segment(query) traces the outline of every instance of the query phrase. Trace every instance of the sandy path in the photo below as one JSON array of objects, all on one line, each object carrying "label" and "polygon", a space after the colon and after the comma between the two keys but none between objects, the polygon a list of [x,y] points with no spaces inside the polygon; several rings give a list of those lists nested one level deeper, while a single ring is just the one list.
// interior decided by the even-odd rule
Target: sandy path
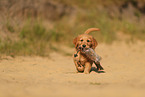
[{"label": "sandy path", "polygon": [[[64,56],[55,52],[51,53],[50,58],[36,57],[21,57],[11,58],[0,60],[0,97],[73,97],[77,96],[84,97],[88,97],[92,96],[99,97],[99,96],[104,97],[108,96],[113,97],[145,97],[144,90],[145,92],[145,48],[145,43],[139,42],[135,44],[115,43],[111,45],[100,44],[96,50],[103,58],[102,65],[105,69],[106,73],[97,73],[93,71],[88,75],[80,73],[76,73],[72,57],[68,56]],[[72,54],[73,50],[72,48],[71,52]]]}]

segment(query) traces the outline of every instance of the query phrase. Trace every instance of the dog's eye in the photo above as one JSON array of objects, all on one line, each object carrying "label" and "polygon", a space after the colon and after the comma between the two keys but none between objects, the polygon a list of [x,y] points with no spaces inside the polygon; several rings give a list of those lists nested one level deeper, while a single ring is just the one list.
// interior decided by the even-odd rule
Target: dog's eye
[{"label": "dog's eye", "polygon": [[87,40],[87,42],[90,42],[90,40]]},{"label": "dog's eye", "polygon": [[81,43],[83,40],[84,39],[81,39]]}]

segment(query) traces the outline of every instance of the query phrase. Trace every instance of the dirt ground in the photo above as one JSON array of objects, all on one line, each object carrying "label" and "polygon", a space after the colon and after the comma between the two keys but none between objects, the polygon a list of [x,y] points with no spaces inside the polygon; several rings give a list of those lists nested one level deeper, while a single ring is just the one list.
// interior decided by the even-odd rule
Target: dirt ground
[{"label": "dirt ground", "polygon": [[[144,90],[145,92],[145,43],[141,42],[127,44],[123,42],[116,42],[111,45],[101,44],[96,48],[96,52],[103,57],[101,63],[105,70],[105,73],[98,73],[95,71],[93,71],[89,74],[77,73],[71,56],[65,56],[55,52],[51,52],[50,57],[24,56],[20,56],[13,58],[6,56],[2,56],[0,62],[0,97],[89,97],[93,96],[98,97],[145,97]],[[74,49],[70,49],[65,47],[65,49],[71,53],[73,53]]]}]

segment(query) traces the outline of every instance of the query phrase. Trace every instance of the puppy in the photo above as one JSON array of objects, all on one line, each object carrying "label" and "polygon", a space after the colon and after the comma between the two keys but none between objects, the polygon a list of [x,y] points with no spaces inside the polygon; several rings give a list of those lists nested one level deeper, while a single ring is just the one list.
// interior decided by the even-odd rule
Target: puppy
[{"label": "puppy", "polygon": [[[86,74],[90,73],[93,62],[93,61],[88,58],[81,50],[85,49],[86,48],[90,48],[95,49],[98,44],[96,40],[90,35],[88,35],[90,32],[95,31],[99,31],[99,29],[97,28],[91,28],[87,30],[83,33],[85,34],[82,34],[77,37],[73,40],[73,42],[75,46],[76,51],[73,57],[76,68],[78,72],[84,72]],[[97,64],[95,65],[98,66],[101,64],[99,63]],[[77,56],[76,54],[77,52]]]}]

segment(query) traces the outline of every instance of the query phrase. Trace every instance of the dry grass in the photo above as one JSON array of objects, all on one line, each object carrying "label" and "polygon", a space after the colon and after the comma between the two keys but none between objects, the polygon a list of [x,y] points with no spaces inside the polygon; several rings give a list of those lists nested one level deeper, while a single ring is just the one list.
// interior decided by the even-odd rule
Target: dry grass
[{"label": "dry grass", "polygon": [[[96,27],[102,29],[100,30],[102,31],[90,33],[100,42],[111,43],[115,40],[117,40],[116,34],[121,31],[122,32],[131,36],[131,40],[137,39],[144,40],[145,38],[145,34],[144,23],[139,22],[143,20],[139,20],[145,16],[140,11],[136,9],[133,16],[131,16],[138,20],[131,20],[124,17],[120,18],[116,15],[112,17],[110,15],[106,9],[105,7],[102,7],[102,9],[99,9],[98,6],[113,6],[115,4],[119,6],[123,3],[127,1],[134,2],[134,0],[124,0],[120,1],[110,0],[103,2],[101,1],[103,0],[84,0],[86,1],[78,0],[59,0],[56,2],[62,2],[60,3],[69,6],[73,6],[76,12],[71,14],[69,17],[68,15],[64,16],[58,20],[52,21],[47,21],[53,24],[50,25],[53,27],[47,27],[44,22],[47,22],[46,19],[42,19],[41,17],[36,18],[30,17],[30,16],[23,21],[22,21],[21,25],[17,24],[15,24],[13,19],[8,19],[2,24],[6,30],[7,31],[3,30],[3,34],[4,32],[15,34],[17,39],[16,41],[13,41],[13,38],[10,38],[0,39],[0,53],[10,55],[10,54],[19,55],[39,55],[44,56],[49,55],[50,50],[51,51],[57,51],[62,52],[67,55],[71,55],[69,54],[68,54],[64,51],[57,48],[53,47],[53,43],[61,45],[61,44],[66,45],[73,47],[73,45],[72,40],[78,35],[83,33],[87,29],[92,27]],[[144,0],[140,2],[144,2]]]}]

